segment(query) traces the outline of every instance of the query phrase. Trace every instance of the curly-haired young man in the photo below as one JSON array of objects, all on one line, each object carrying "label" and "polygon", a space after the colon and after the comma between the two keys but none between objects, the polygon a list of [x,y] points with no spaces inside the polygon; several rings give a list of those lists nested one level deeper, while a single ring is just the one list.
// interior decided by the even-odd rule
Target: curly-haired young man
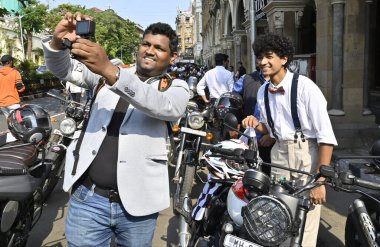
[{"label": "curly-haired young man", "polygon": [[[329,165],[333,150],[333,146],[337,144],[326,108],[327,103],[321,91],[315,83],[301,74],[296,81],[297,75],[286,69],[292,58],[294,49],[291,41],[287,37],[271,34],[267,34],[256,39],[253,45],[254,52],[258,59],[259,66],[263,74],[270,77],[270,81],[259,88],[258,99],[261,115],[259,120],[253,116],[249,116],[243,120],[243,127],[252,127],[263,133],[269,132],[271,136],[277,140],[271,151],[271,162],[285,167],[298,169],[309,172],[317,172],[321,165]],[[309,194],[310,201],[315,205],[314,209],[310,210],[307,217],[302,246],[309,247],[316,246],[319,224],[321,204],[326,201],[326,193],[324,185],[311,190]],[[304,183],[308,178],[299,174],[272,167],[272,175],[279,176],[284,176],[288,179],[294,179]],[[292,116],[292,107],[297,111]],[[297,87],[292,88],[292,85],[298,83]]]}]

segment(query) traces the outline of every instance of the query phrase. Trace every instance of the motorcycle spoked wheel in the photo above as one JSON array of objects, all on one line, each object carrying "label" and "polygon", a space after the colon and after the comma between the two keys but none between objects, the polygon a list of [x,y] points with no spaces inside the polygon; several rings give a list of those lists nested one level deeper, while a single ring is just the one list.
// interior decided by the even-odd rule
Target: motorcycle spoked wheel
[{"label": "motorcycle spoked wheel", "polygon": [[[34,206],[29,206],[27,210],[26,214],[21,217],[20,218],[20,214],[17,218],[17,221],[13,227],[7,232],[3,233],[4,232],[0,232],[0,246],[22,247],[26,246],[30,230],[31,231],[34,212]],[[11,240],[13,236],[13,244],[9,245]],[[32,205],[34,205],[34,202],[32,201]]]},{"label": "motorcycle spoked wheel", "polygon": [[[363,247],[360,242],[359,237],[357,230],[354,226],[354,218],[353,220],[354,215],[350,213],[347,217],[345,228],[345,246],[348,247]],[[369,216],[370,216],[375,228],[378,234],[380,231],[380,208],[377,203],[372,202],[369,198],[363,197],[359,199],[361,200],[365,203]]]},{"label": "motorcycle spoked wheel", "polygon": [[193,185],[193,180],[195,175],[196,167],[193,165],[187,165],[184,161],[181,165],[179,173],[179,182],[178,182],[176,187],[176,191],[173,197],[173,212],[176,216],[177,215],[182,212],[183,204],[186,193],[190,197]]},{"label": "motorcycle spoked wheel", "polygon": [[64,166],[65,158],[65,153],[61,153],[63,154],[60,154],[54,162],[53,162],[51,171],[50,171],[49,175],[45,181],[45,182],[42,189],[43,200],[44,202],[48,199],[55,187],[59,180],[61,176],[62,175],[57,173],[60,171],[61,166]]}]

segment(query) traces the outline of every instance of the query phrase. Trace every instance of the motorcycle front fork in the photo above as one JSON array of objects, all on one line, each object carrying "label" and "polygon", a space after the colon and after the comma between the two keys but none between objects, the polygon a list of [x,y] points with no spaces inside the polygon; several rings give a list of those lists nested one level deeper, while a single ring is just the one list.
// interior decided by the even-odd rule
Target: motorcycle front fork
[{"label": "motorcycle front fork", "polygon": [[363,201],[359,199],[357,199],[350,205],[349,209],[349,213],[354,215],[353,220],[356,229],[360,239],[360,242],[365,246],[375,247],[379,247],[380,246],[376,243],[376,239],[378,235],[378,234],[369,214]]},{"label": "motorcycle front fork", "polygon": [[[190,237],[191,237],[189,224],[186,222],[185,218],[181,213],[179,216],[179,246],[182,247],[187,247],[189,243]],[[189,200],[191,200],[186,193],[185,196],[182,211],[189,215],[191,215],[191,209]]]},{"label": "motorcycle front fork", "polygon": [[179,170],[182,162],[184,150],[184,148],[186,140],[186,133],[183,133],[183,135],[181,139],[179,151],[178,153],[176,165],[174,177],[173,179],[174,183],[178,183],[179,179]]}]

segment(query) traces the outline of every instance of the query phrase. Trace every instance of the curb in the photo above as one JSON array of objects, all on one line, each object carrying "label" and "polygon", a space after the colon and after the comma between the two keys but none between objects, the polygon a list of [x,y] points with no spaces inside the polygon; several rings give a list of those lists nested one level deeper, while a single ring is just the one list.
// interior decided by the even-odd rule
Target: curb
[{"label": "curb", "polygon": [[40,93],[34,94],[23,96],[21,96],[20,99],[21,101],[25,101],[32,100],[36,98],[41,98],[45,96],[47,94],[44,92]]}]

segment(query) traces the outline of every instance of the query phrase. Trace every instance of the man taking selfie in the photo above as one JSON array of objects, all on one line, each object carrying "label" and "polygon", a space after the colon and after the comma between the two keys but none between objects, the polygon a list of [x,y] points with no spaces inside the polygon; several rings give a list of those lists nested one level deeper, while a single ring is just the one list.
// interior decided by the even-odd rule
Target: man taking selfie
[{"label": "man taking selfie", "polygon": [[[66,221],[66,236],[69,246],[109,246],[113,233],[117,245],[133,247],[151,246],[158,213],[170,205],[166,144],[168,132],[166,121],[175,121],[184,113],[189,97],[189,91],[185,81],[168,77],[165,73],[168,66],[175,61],[178,42],[176,34],[168,24],[158,23],[151,24],[145,31],[137,53],[136,66],[127,69],[118,67],[110,62],[104,49],[98,44],[76,35],[76,24],[81,20],[90,18],[79,13],[73,14],[67,13],[56,27],[52,38],[43,41],[44,52],[47,66],[58,78],[79,84],[83,81],[90,90],[94,90],[94,98],[85,131],[67,150],[64,184],[63,189],[68,192],[71,188],[71,195],[68,215]],[[76,59],[71,58],[69,49],[61,43],[66,39],[71,42],[71,52]],[[80,71],[75,70],[79,62],[85,65]],[[159,84],[166,79],[164,88]]]}]

